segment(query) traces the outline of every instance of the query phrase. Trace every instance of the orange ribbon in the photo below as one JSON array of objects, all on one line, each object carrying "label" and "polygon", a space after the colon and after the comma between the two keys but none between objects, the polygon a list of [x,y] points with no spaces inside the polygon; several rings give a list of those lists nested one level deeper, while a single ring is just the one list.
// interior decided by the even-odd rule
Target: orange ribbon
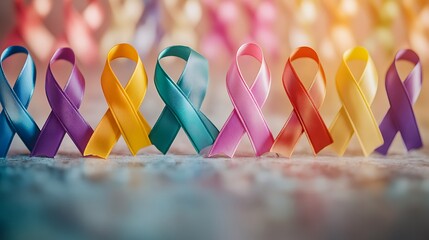
[{"label": "orange ribbon", "polygon": [[[300,47],[290,56],[286,63],[283,74],[283,85],[293,107],[293,111],[283,128],[277,137],[270,151],[281,154],[288,157],[292,155],[294,148],[301,135],[305,132],[312,146],[314,155],[333,142],[329,131],[320,115],[319,110],[323,102],[326,95],[326,79],[324,71],[317,54],[312,48],[306,47]],[[309,58],[317,63],[318,67],[318,71],[308,91],[302,83],[291,62],[301,58]]]}]

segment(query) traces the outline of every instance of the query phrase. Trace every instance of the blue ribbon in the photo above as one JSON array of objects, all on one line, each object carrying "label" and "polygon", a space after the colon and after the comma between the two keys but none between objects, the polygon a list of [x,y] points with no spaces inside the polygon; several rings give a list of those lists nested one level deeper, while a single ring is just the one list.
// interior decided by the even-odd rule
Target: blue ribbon
[{"label": "blue ribbon", "polygon": [[[159,54],[156,66],[155,73],[154,82],[160,96],[166,105],[149,135],[151,142],[164,154],[167,152],[181,127],[182,127],[190,140],[196,151],[200,153],[203,148],[211,146],[219,133],[219,131],[213,124],[200,110],[203,101],[205,96],[208,83],[208,63],[205,58],[195,51],[188,47],[182,46],[173,46],[165,49]],[[186,65],[179,79],[176,84],[161,66],[159,61],[163,58],[171,56],[177,57],[186,61]]]},{"label": "blue ribbon", "polygon": [[[4,158],[6,155],[16,132],[30,151],[33,149],[40,131],[37,125],[27,110],[30,101],[34,90],[36,78],[36,68],[33,60],[30,54],[26,48],[19,46],[11,46],[4,50],[0,58],[0,103],[3,108],[3,110],[0,115],[0,157]],[[26,60],[18,77],[12,89],[5,75],[3,68],[3,61],[14,54],[18,54],[23,53],[27,55]]]}]

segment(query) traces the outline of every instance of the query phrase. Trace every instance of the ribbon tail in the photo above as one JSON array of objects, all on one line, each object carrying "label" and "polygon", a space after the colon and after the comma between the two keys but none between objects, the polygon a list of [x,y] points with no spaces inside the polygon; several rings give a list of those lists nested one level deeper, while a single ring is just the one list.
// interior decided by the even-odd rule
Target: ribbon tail
[{"label": "ribbon tail", "polygon": [[235,109],[234,109],[224,126],[220,132],[211,149],[208,156],[211,157],[222,154],[224,154],[231,158],[234,154],[242,137],[246,133],[239,118],[236,113]]},{"label": "ribbon tail", "polygon": [[350,122],[347,116],[347,114],[344,108],[341,108],[341,109],[335,118],[330,128],[330,132],[333,142],[331,145],[332,149],[340,156],[344,155],[344,154],[349,143],[352,137],[354,132],[353,127]]},{"label": "ribbon tail", "polygon": [[280,154],[286,157],[290,158],[293,152],[294,148],[303,132],[303,129],[295,113],[293,113],[278,135],[273,144],[270,151]]},{"label": "ribbon tail", "polygon": [[111,151],[121,135],[119,128],[117,126],[113,116],[110,110],[108,110],[102,119],[88,142],[84,152],[84,156],[95,156],[106,159],[109,155]]},{"label": "ribbon tail", "polygon": [[386,115],[383,119],[379,126],[381,134],[382,134],[384,141],[383,145],[382,145],[375,150],[377,152],[383,155],[387,155],[387,153],[398,131],[397,130],[395,125],[392,120],[391,115],[391,111],[390,108]]},{"label": "ribbon tail", "polygon": [[4,111],[2,111],[0,115],[0,142],[3,144],[0,144],[0,158],[5,158],[8,152],[14,136],[15,132],[12,127],[10,123],[8,121],[5,115]]},{"label": "ribbon tail", "polygon": [[[158,120],[153,127],[149,135],[150,140],[157,149],[164,154],[166,154],[171,146],[181,127],[177,120],[173,114],[168,108],[169,107],[164,107],[164,108]],[[168,125],[168,128],[164,127]]]},{"label": "ribbon tail", "polygon": [[34,147],[31,153],[31,156],[42,157],[46,157],[53,158],[57,153],[66,132],[63,128],[61,124],[53,113],[51,112],[44,126],[41,131]]}]

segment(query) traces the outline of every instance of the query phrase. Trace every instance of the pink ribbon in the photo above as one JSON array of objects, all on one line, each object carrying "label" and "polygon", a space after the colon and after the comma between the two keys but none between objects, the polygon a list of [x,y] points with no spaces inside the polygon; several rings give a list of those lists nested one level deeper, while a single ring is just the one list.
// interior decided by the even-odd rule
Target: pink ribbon
[{"label": "pink ribbon", "polygon": [[98,44],[95,36],[95,32],[102,24],[104,17],[103,8],[98,0],[89,0],[87,5],[82,13],[76,10],[76,9],[73,5],[73,0],[66,0],[64,3],[65,25],[65,35],[66,41],[74,50],[79,59],[80,60],[87,64],[94,63],[98,58]]},{"label": "pink ribbon", "polygon": [[255,41],[261,43],[264,49],[268,49],[269,56],[278,57],[279,55],[278,39],[275,33],[274,25],[277,20],[277,13],[275,3],[271,0],[265,0],[257,2],[250,0],[243,0],[244,9],[250,19],[250,27],[251,25],[249,36],[251,41]]},{"label": "pink ribbon", "polygon": [[[219,3],[213,0],[204,0],[208,16],[211,22],[211,29],[209,33],[207,33],[202,42],[202,47],[204,51],[208,53],[209,57],[216,57],[216,51],[222,50],[219,48],[223,48],[227,51],[228,55],[233,53],[234,49],[236,49],[236,45],[228,32],[228,27],[231,20],[225,16],[234,15],[231,12],[238,8],[235,2],[230,0],[226,0]],[[223,10],[230,10],[226,14]],[[217,50],[213,50],[214,47]]]},{"label": "pink ribbon", "polygon": [[[230,67],[226,77],[227,90],[234,108],[228,119],[223,127],[209,153],[209,157],[223,153],[230,157],[233,156],[244,133],[247,132],[253,148],[257,156],[259,156],[269,151],[274,141],[274,139],[264,118],[261,109],[265,102],[268,96],[271,83],[271,77],[270,72],[264,58],[262,50],[257,44],[252,43],[248,43],[241,46],[237,52],[235,60]],[[243,78],[238,62],[238,58],[246,55],[251,56],[257,59],[261,64],[259,71],[251,87],[248,86]]]}]

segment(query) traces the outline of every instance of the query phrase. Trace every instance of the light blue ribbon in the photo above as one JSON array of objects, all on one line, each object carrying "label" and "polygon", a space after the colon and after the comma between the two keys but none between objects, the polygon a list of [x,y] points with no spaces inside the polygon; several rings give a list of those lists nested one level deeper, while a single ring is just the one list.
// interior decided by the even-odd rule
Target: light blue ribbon
[{"label": "light blue ribbon", "polygon": [[[16,132],[30,151],[33,149],[40,131],[37,125],[27,110],[30,101],[34,91],[36,78],[36,68],[33,60],[30,54],[26,48],[19,46],[11,46],[4,50],[0,58],[0,103],[3,108],[3,110],[0,115],[0,157],[3,158],[5,157]],[[18,54],[23,53],[27,55],[27,57],[23,67],[12,89],[5,75],[3,68],[3,61],[14,54]]]}]

